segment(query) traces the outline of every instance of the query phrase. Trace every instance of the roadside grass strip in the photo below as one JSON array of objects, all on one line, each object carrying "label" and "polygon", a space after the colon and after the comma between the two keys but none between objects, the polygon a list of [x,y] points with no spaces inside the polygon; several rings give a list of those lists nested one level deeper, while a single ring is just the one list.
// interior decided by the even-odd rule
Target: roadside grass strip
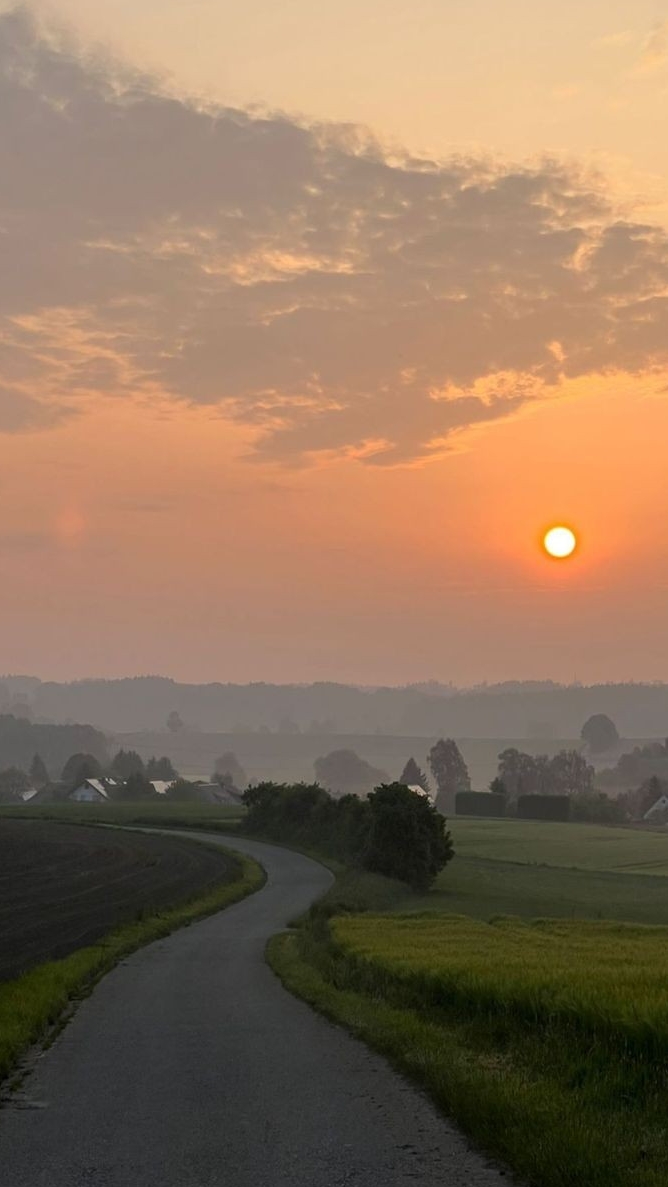
[{"label": "roadside grass strip", "polygon": [[257,862],[241,854],[223,850],[236,866],[239,875],[232,881],[227,880],[179,906],[144,915],[140,912],[136,921],[119,927],[95,944],[78,950],[62,959],[38,965],[17,979],[0,984],[0,1080],[5,1079],[17,1066],[21,1058],[34,1043],[47,1042],[54,1029],[73,1002],[89,993],[97,982],[123,958],[152,941],[163,938],[175,930],[228,907],[261,888],[265,881],[265,872]]},{"label": "roadside grass strip", "polygon": [[436,1103],[483,1148],[535,1187],[664,1187],[668,1180],[668,928],[605,923],[501,918],[485,923],[468,917],[440,915],[365,915],[314,917],[302,929],[271,941],[268,959],[288,988],[374,1046],[429,1091]]}]

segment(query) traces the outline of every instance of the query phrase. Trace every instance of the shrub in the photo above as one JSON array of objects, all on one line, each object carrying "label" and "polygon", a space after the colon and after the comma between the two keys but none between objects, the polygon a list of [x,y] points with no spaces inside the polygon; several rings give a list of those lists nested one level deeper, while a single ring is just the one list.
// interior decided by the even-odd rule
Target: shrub
[{"label": "shrub", "polygon": [[488,792],[459,792],[455,798],[455,810],[458,815],[463,815],[489,817],[501,817],[505,816],[506,802],[505,795]]},{"label": "shrub", "polygon": [[334,798],[317,784],[290,785],[263,783],[246,790],[244,800],[248,810],[245,825],[247,831],[318,850],[336,859],[405,881],[417,889],[424,890],[453,855],[452,843],[443,818],[425,796],[412,792],[403,784],[380,785],[365,801],[353,795]]},{"label": "shrub", "polygon": [[570,816],[570,797],[566,796],[534,795],[522,795],[517,802],[517,815],[521,818],[527,819],[568,822]]}]

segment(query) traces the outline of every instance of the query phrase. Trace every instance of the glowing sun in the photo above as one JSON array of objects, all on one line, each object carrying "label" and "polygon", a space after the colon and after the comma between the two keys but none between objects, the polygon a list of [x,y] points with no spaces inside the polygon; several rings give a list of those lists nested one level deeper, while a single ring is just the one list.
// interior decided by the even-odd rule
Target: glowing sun
[{"label": "glowing sun", "polygon": [[543,545],[548,555],[556,559],[565,559],[571,556],[577,547],[577,538],[575,534],[570,528],[563,526],[554,526],[545,533],[543,540]]}]

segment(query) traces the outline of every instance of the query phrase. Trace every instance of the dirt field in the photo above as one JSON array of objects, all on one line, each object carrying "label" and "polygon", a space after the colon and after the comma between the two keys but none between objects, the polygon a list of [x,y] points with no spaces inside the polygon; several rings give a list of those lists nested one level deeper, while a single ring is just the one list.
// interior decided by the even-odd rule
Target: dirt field
[{"label": "dirt field", "polygon": [[41,821],[0,819],[0,981],[11,979],[44,960],[61,958],[76,949],[94,942],[117,925],[135,920],[142,912],[173,906],[236,876],[236,864],[222,853],[189,841]]}]

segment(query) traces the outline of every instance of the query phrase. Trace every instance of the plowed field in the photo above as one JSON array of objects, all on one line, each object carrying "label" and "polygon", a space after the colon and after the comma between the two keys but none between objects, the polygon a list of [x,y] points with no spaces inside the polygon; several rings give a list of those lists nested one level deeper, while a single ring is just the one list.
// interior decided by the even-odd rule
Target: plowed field
[{"label": "plowed field", "polygon": [[45,960],[56,959],[94,942],[119,925],[136,919],[143,913],[174,906],[237,876],[236,863],[220,851],[182,839],[39,821],[0,819],[0,981],[11,979]]}]

